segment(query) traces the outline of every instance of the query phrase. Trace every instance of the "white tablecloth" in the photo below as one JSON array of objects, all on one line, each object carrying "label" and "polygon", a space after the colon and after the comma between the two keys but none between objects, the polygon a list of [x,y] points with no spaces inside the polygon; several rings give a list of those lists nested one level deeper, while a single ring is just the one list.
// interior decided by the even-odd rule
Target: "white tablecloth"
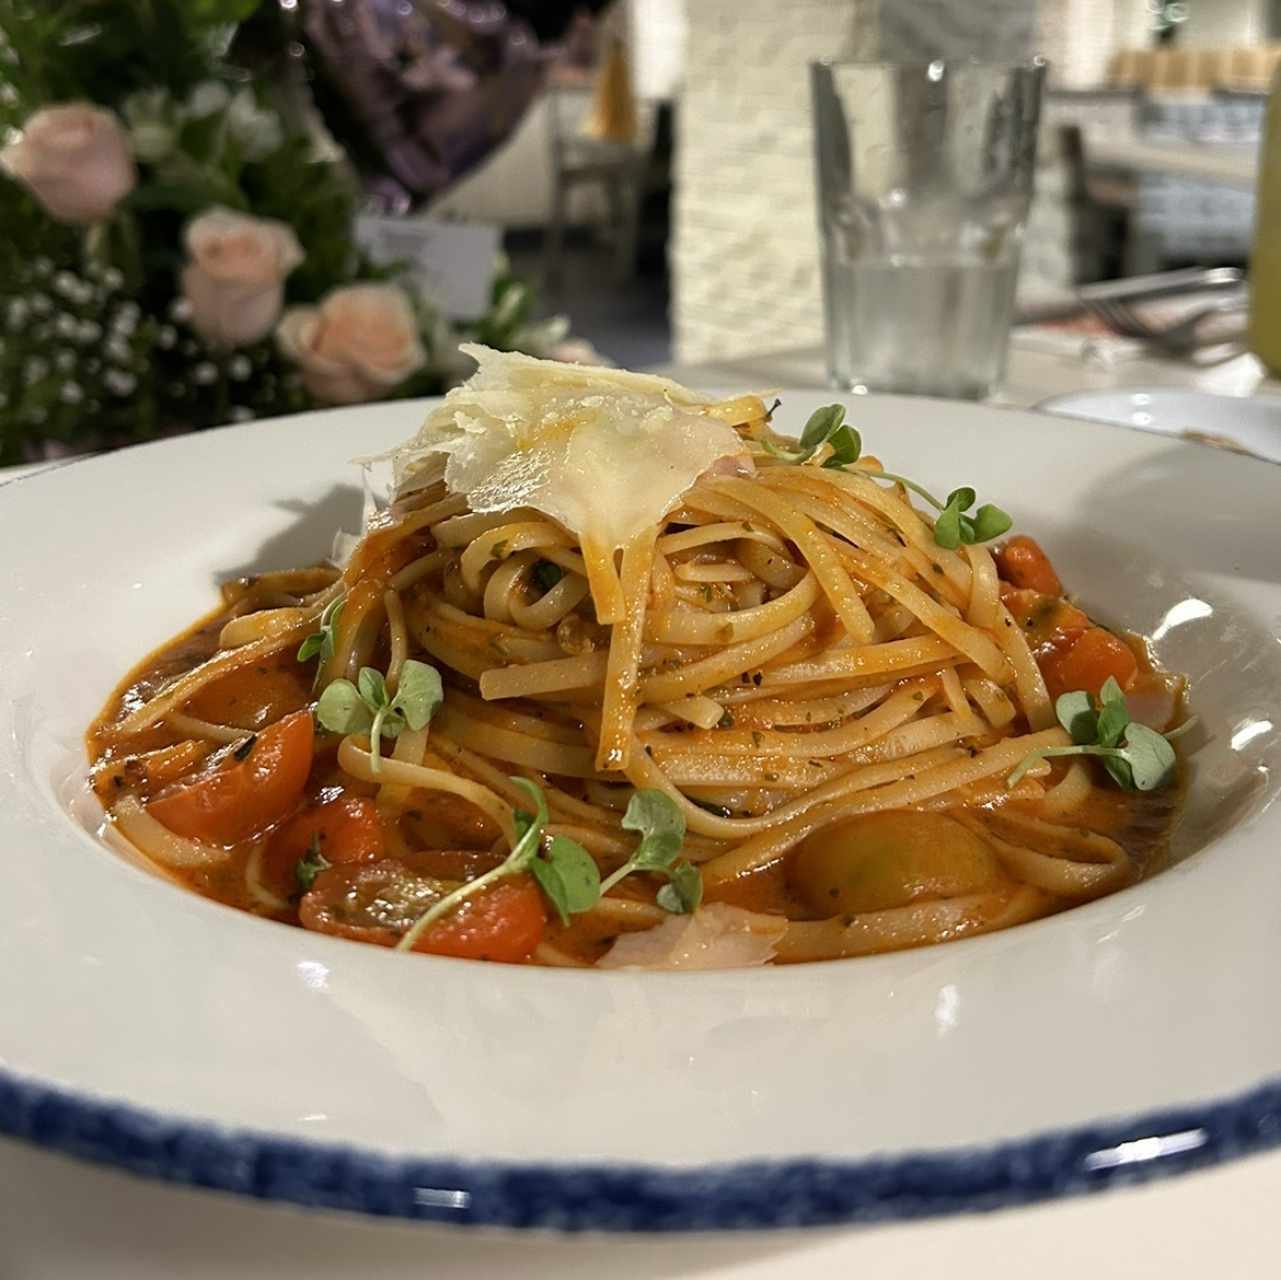
[{"label": "white tablecloth", "polygon": [[[1281,382],[1271,379],[1254,355],[1240,354],[1211,363],[1197,364],[1154,356],[1135,343],[1120,339],[1091,337],[1041,325],[1025,325],[1013,330],[1005,379],[992,402],[1013,407],[1031,407],[1051,397],[1077,391],[1147,386],[1177,387],[1231,396],[1281,395]],[[669,365],[656,370],[690,386],[712,388],[750,387],[754,389],[822,388],[827,385],[823,352],[818,348],[784,350],[748,357]]]}]

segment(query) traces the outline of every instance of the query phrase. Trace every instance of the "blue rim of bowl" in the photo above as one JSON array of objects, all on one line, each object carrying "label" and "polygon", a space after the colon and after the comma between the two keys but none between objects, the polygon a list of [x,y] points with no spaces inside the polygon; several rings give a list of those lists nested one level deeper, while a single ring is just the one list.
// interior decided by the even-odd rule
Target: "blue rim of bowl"
[{"label": "blue rim of bowl", "polygon": [[1281,1080],[1270,1081],[1236,1097],[957,1151],[916,1153],[845,1161],[820,1158],[714,1164],[684,1168],[601,1162],[586,1164],[479,1162],[458,1158],[391,1157],[351,1146],[329,1145],[183,1120],[49,1086],[0,1071],[0,1133],[60,1153],[165,1182],[308,1207],[459,1225],[570,1231],[665,1232],[747,1230],[892,1221],[1016,1206],[1195,1169],[1257,1152],[1281,1142]]}]

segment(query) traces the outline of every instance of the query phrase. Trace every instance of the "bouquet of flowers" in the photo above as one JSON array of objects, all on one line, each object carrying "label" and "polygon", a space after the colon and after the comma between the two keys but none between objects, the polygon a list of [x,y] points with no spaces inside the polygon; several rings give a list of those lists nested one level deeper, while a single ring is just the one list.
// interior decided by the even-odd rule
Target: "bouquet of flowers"
[{"label": "bouquet of flowers", "polygon": [[277,78],[265,84],[229,57],[237,25],[252,16],[258,0],[0,0],[0,166],[10,180],[0,177],[0,462],[115,445],[162,434],[326,405],[439,392],[459,375],[457,341],[469,336],[501,348],[552,356],[566,333],[564,321],[531,323],[531,290],[500,269],[487,315],[465,326],[454,325],[402,272],[370,262],[355,243],[358,180],[313,110],[301,110]]}]

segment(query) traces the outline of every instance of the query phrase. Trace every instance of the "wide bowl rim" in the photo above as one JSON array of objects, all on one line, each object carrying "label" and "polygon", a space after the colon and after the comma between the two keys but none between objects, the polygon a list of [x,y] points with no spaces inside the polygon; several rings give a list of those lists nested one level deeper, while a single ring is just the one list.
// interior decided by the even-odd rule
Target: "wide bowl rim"
[{"label": "wide bowl rim", "polygon": [[[1245,1090],[1070,1127],[1046,1128],[1005,1141],[844,1159],[825,1156],[676,1165],[603,1161],[557,1162],[395,1155],[356,1143],[312,1141],[263,1129],[188,1118],[25,1075],[0,1063],[0,1134],[153,1179],[311,1207],[464,1225],[642,1232],[752,1229],[895,1220],[1016,1205],[1189,1170],[1267,1149],[1281,1142],[1281,1076],[1269,1076]],[[62,465],[45,472],[6,479],[0,485],[38,483]],[[138,449],[168,448],[181,440],[142,443]]]}]

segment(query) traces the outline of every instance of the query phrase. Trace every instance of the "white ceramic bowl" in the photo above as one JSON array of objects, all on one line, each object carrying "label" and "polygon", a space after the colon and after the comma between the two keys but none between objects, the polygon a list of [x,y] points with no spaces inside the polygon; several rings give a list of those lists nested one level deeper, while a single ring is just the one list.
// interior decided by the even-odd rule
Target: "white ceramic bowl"
[{"label": "white ceramic bowl", "polygon": [[[1153,435],[969,405],[870,397],[854,409],[868,450],[938,491],[970,483],[1048,545],[1065,579],[1100,614],[1153,635],[1161,660],[1190,674],[1203,729],[1175,865],[1150,881],[1087,906],[992,936],[883,957],[737,973],[627,974],[503,967],[392,953],[254,919],[173,887],[100,845],[73,804],[83,785],[82,731],[124,669],[212,605],[216,580],[234,572],[314,561],[360,512],[357,475],[344,464],[412,432],[425,406],[402,404],[303,416],[146,446],[0,485],[0,695],[10,714],[0,741],[0,840],[6,876],[0,919],[0,1132],[154,1176],[306,1204],[476,1224],[665,1230],[865,1220],[1022,1201],[1250,1151],[1281,1137],[1281,1027],[1273,1009],[1281,947],[1276,768],[1281,755],[1281,515],[1272,468]],[[787,395],[780,421],[797,426],[827,396]]]}]

